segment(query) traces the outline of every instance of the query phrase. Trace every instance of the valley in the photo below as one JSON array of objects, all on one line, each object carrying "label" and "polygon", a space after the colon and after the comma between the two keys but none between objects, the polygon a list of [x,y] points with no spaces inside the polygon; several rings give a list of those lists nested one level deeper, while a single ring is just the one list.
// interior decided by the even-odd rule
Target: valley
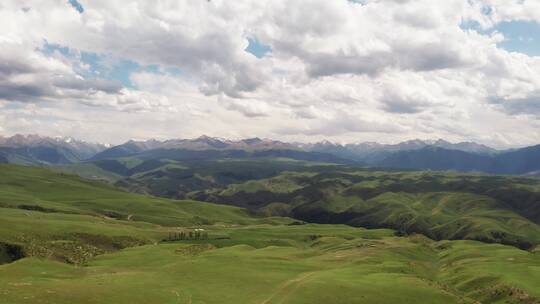
[{"label": "valley", "polygon": [[105,149],[88,159],[56,163],[26,161],[20,164],[0,164],[0,295],[6,303],[149,303],[309,303],[318,302],[357,303],[538,303],[540,299],[540,181],[530,177],[451,172],[370,168],[359,162],[323,152],[268,149],[268,142],[247,141],[263,147],[226,148],[212,139],[204,139],[217,147],[200,146],[178,149],[136,144]]},{"label": "valley", "polygon": [[[197,174],[213,181],[211,188],[200,190],[201,184],[174,180],[178,184],[196,186],[184,196],[193,197],[188,200],[175,200],[125,192],[103,181],[89,180],[50,169],[1,164],[0,191],[0,262],[0,294],[7,303],[104,303],[144,303],[156,301],[162,303],[309,303],[315,301],[401,303],[538,303],[540,296],[536,287],[540,282],[539,228],[533,211],[522,215],[508,203],[503,204],[493,193],[502,184],[535,194],[539,184],[532,179],[434,173],[372,171],[332,164],[312,163],[287,159],[242,160],[220,159],[221,167],[198,161]],[[189,167],[169,164],[153,173]],[[479,193],[475,195],[455,192],[464,191],[462,183]],[[245,169],[243,174],[228,172],[232,167]],[[220,204],[200,202],[205,194],[208,201],[217,200]],[[400,292],[385,293],[386,288]],[[531,199],[531,210],[537,207]]]},{"label": "valley", "polygon": [[540,0],[294,0],[249,1],[203,0],[115,1],[91,0],[0,0],[0,304],[540,304]]}]

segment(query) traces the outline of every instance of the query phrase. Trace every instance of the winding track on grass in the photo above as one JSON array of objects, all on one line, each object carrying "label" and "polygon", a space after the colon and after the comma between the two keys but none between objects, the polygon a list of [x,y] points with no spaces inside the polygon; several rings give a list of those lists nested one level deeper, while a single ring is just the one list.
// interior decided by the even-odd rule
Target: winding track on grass
[{"label": "winding track on grass", "polygon": [[275,300],[278,296],[282,299],[278,303],[283,303],[286,298],[293,292],[298,289],[298,288],[312,277],[316,272],[305,272],[292,279],[288,280],[279,286],[277,290],[265,300],[259,303],[262,304],[268,304]]}]

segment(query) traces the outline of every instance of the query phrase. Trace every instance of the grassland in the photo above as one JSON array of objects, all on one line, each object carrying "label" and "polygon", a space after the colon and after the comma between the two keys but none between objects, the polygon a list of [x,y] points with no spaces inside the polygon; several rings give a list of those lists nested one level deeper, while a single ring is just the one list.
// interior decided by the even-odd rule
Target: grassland
[{"label": "grassland", "polygon": [[182,201],[158,198],[130,193],[120,190],[102,182],[84,180],[73,175],[54,172],[43,168],[28,167],[9,165],[0,165],[0,207],[42,211],[51,213],[80,214],[126,220],[146,222],[166,226],[172,226],[221,223],[247,224],[257,222],[259,219],[254,219],[243,209],[239,208],[192,201]]},{"label": "grassland", "polygon": [[[242,208],[191,201],[178,201],[128,193],[100,182],[84,180],[72,175],[36,168],[2,165],[0,179],[0,303],[302,303],[540,303],[540,250],[536,247],[526,251],[510,246],[473,241],[453,240],[435,241],[419,234],[401,235],[392,229],[368,229],[336,224],[309,224],[286,218],[267,218],[255,217]],[[277,180],[268,179],[229,187],[223,190],[232,194],[242,191],[257,193],[265,188],[284,196],[306,188],[303,183],[322,176],[312,173],[286,173]],[[170,237],[180,232],[190,232],[204,228],[205,237],[179,240]],[[351,209],[349,200],[340,200],[329,209],[335,212]],[[457,203],[450,201],[434,208],[447,215],[443,207]],[[378,180],[359,182],[363,185],[378,186]],[[416,199],[411,202],[404,199],[406,205],[424,205]],[[325,193],[340,194],[321,187]],[[325,183],[334,181],[328,176],[324,176]],[[529,191],[535,185],[522,185]]]},{"label": "grassland", "polygon": [[380,171],[341,165],[317,163],[280,158],[266,158],[218,159],[194,161],[183,161],[168,159],[140,159],[133,157],[105,160],[85,164],[95,166],[112,174],[122,174],[123,178],[116,181],[116,185],[134,192],[144,193],[162,197],[190,199],[238,206],[264,216],[287,216],[310,222],[331,224],[342,223],[360,227],[383,228],[393,228],[403,234],[422,233],[434,239],[466,239],[509,244],[528,250],[540,243],[540,181],[529,178],[443,172],[418,172]]},{"label": "grassland", "polygon": [[134,194],[123,191],[101,182],[84,180],[76,176],[52,171],[42,168],[27,167],[11,165],[0,165],[0,242],[18,246],[29,256],[49,257],[58,260],[73,263],[79,263],[100,254],[128,247],[160,241],[168,232],[177,230],[181,227],[195,225],[239,225],[263,223],[283,223],[291,220],[272,218],[256,218],[248,214],[246,210],[239,208],[192,201],[177,201]]},{"label": "grassland", "polygon": [[340,166],[333,164],[298,160],[276,157],[238,158],[191,160],[176,160],[167,158],[151,159],[143,159],[135,157],[125,157],[120,158],[73,164],[56,168],[63,171],[76,174],[86,178],[100,179],[114,183],[118,186],[133,192],[178,199],[186,199],[188,192],[226,186],[232,184],[272,177],[286,171],[304,171],[319,172]]},{"label": "grassland", "polygon": [[368,230],[337,225],[270,226],[265,225],[230,228],[207,227],[210,236],[208,240],[171,242],[141,246],[99,256],[79,266],[67,265],[53,261],[34,258],[20,260],[0,267],[0,294],[7,303],[249,303],[479,303],[537,303],[540,296],[540,258],[538,254],[496,244],[490,245],[472,241],[449,241],[435,242],[421,236],[395,237],[387,230]]},{"label": "grassland", "polygon": [[240,206],[263,214],[289,216],[310,222],[334,224],[339,223],[362,227],[381,228],[393,228],[404,234],[421,233],[438,240],[447,239],[466,239],[509,244],[526,249],[532,248],[540,243],[540,199],[539,182],[531,179],[484,175],[426,172],[394,172],[359,170],[339,168],[333,171],[319,172],[287,172],[273,177],[236,184],[231,184],[225,187],[193,192],[189,195],[195,199]]}]

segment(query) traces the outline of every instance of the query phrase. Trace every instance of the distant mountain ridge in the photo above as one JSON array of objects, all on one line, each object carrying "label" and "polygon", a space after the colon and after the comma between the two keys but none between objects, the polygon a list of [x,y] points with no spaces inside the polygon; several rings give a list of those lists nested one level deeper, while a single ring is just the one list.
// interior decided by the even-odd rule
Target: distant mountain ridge
[{"label": "distant mountain ridge", "polygon": [[34,165],[67,164],[77,162],[88,159],[98,153],[108,148],[106,145],[102,144],[85,142],[68,137],[49,137],[31,134],[32,135],[24,135],[18,134],[10,137],[4,137],[0,136],[0,162],[25,164]]},{"label": "distant mountain ridge", "polygon": [[[370,167],[425,170],[446,170],[466,172],[480,172],[500,174],[514,174],[538,176],[535,172],[539,170],[540,151],[532,147],[503,151],[473,142],[452,143],[441,139],[437,140],[411,140],[396,144],[383,144],[372,142],[368,142],[353,144],[341,144],[324,141],[317,143],[306,144],[302,143],[288,143],[274,140],[255,138],[236,140],[223,139],[205,136],[193,139],[174,139],[162,141],[153,140],[143,141],[129,141],[123,144],[113,147],[95,155],[92,160],[101,160],[133,156],[137,155],[146,159],[170,157],[186,160],[190,157],[201,157],[210,155],[226,157],[243,157],[259,155],[264,151],[275,151],[266,155],[276,157],[289,157],[302,160],[343,163],[347,160]],[[222,153],[204,153],[199,156],[187,151],[222,151]],[[315,153],[319,155],[310,155],[305,153]]]},{"label": "distant mountain ridge", "polygon": [[195,150],[193,151],[212,150],[243,150],[250,151],[273,150],[302,150],[296,145],[274,140],[255,138],[251,138],[239,140],[231,140],[205,136],[204,135],[194,139],[172,139],[161,141],[153,139],[145,141],[138,141],[132,140],[120,145],[112,147],[95,155],[92,159],[105,159],[113,157],[118,157],[136,154],[151,150],[160,149]]},{"label": "distant mountain ridge", "polygon": [[429,146],[418,150],[406,150],[393,153],[389,155],[380,161],[376,162],[374,165],[381,167],[404,169],[429,170],[448,170],[464,172],[479,172],[497,174],[507,174],[518,175],[539,176],[540,164],[540,145],[486,155]]},{"label": "distant mountain ridge", "polygon": [[383,144],[372,142],[368,142],[349,144],[341,144],[324,141],[316,143],[290,143],[268,139],[262,139],[258,137],[236,140],[223,139],[204,135],[194,139],[172,139],[160,141],[153,139],[142,141],[131,140],[123,144],[111,148],[103,152],[105,157],[108,154],[114,155],[118,152],[129,153],[138,153],[149,150],[156,149],[215,150],[246,150],[250,151],[263,150],[300,150],[310,152],[315,152],[330,153],[341,157],[358,160],[370,159],[370,154],[396,152],[406,150],[416,150],[431,146],[479,154],[492,155],[501,152],[490,147],[472,142],[451,143],[442,139],[436,140],[412,140],[403,142],[396,144]]},{"label": "distant mountain ridge", "polygon": [[370,167],[423,170],[448,170],[464,172],[479,172],[499,174],[511,174],[539,176],[540,168],[540,145],[504,151],[473,142],[452,143],[441,139],[435,140],[411,140],[395,144],[382,144],[374,142],[367,142],[351,144],[342,144],[325,141],[314,143],[289,143],[270,139],[252,138],[234,140],[203,136],[193,139],[179,139],[159,140],[153,139],[142,141],[131,140],[119,145],[108,147],[102,144],[89,143],[69,138],[54,138],[35,135],[16,135],[11,137],[0,137],[0,162],[36,165],[57,165],[75,163],[83,161],[99,161],[136,156],[147,160],[156,159],[196,160],[201,159],[263,157],[282,157],[306,161],[327,162],[342,164],[354,163]]},{"label": "distant mountain ridge", "polygon": [[481,155],[492,155],[502,152],[493,148],[480,144],[472,142],[467,142],[451,143],[442,139],[434,140],[421,140],[417,139],[402,142],[397,144],[382,144],[374,142],[368,142],[352,144],[338,144],[325,141],[313,144],[302,145],[303,148],[309,151],[325,152],[369,163],[374,164],[380,161],[390,154],[402,151],[408,151],[419,150],[428,147],[436,147],[450,150],[454,150]]}]

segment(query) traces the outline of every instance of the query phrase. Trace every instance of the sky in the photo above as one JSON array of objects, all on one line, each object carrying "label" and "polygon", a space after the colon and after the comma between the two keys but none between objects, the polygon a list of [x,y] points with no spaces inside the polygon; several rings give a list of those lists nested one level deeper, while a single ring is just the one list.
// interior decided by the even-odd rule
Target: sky
[{"label": "sky", "polygon": [[445,139],[451,141],[473,141],[499,148],[540,144],[540,0],[293,0],[252,1],[228,0],[125,0],[2,0],[0,6],[0,135],[35,133],[50,136],[68,136],[90,141],[116,144],[131,139],[193,138],[202,135],[230,138],[262,137],[287,141],[316,142],[324,139],[341,143],[372,141],[390,143],[413,139]]}]

